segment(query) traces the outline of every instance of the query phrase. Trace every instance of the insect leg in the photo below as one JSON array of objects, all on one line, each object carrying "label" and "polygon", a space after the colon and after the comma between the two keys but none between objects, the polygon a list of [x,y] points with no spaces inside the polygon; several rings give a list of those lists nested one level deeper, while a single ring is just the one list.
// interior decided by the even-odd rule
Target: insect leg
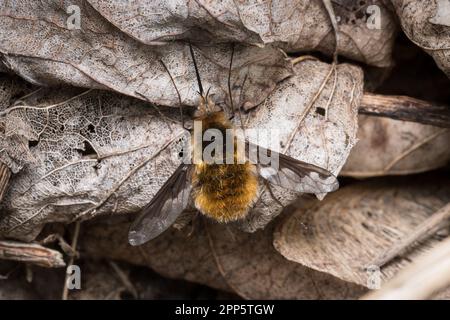
[{"label": "insect leg", "polygon": [[188,42],[189,44],[190,51],[193,61],[195,70],[198,84],[199,88],[199,93],[202,97],[204,96],[204,92],[202,84],[196,61],[194,52],[190,41]]},{"label": "insect leg", "polygon": [[227,85],[228,83],[228,91],[230,102],[230,109],[232,110],[228,110],[228,112],[229,114],[234,116],[234,107],[232,94],[231,85],[231,78],[232,66],[234,54],[234,49],[235,47],[233,42],[231,49],[231,55],[229,67]]}]

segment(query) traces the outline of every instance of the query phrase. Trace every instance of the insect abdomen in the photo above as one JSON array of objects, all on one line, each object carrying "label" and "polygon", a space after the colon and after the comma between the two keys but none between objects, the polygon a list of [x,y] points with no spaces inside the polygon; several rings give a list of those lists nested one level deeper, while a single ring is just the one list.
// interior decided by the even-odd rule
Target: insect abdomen
[{"label": "insect abdomen", "polygon": [[244,218],[257,195],[258,183],[254,165],[248,163],[243,164],[228,164],[223,165],[217,164],[196,164],[193,176],[194,190],[193,194],[196,207],[204,214],[221,222],[226,222]]},{"label": "insect abdomen", "polygon": [[[258,187],[258,180],[255,166],[248,162],[242,164],[238,164],[237,148],[235,144],[234,153],[235,164],[221,164],[207,163],[203,162],[195,165],[192,178],[194,203],[198,210],[204,214],[220,222],[226,222],[244,218],[256,198]],[[208,129],[214,128],[223,133],[228,129],[233,128],[226,118],[223,112],[213,113],[201,118],[203,132]],[[227,152],[224,147],[224,154]]]}]

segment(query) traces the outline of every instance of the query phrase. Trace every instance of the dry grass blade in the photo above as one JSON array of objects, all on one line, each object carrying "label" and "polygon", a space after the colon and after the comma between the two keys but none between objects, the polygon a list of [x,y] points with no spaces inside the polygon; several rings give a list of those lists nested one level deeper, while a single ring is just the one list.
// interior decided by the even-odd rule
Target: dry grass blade
[{"label": "dry grass blade", "polygon": [[0,202],[1,202],[8,186],[9,180],[11,176],[11,172],[9,168],[4,164],[0,162]]}]

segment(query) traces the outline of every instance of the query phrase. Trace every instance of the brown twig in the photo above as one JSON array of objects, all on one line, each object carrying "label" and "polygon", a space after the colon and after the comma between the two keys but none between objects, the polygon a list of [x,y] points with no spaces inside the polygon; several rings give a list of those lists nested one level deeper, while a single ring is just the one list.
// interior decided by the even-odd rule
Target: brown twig
[{"label": "brown twig", "polygon": [[307,60],[320,61],[317,57],[310,55],[301,55],[301,56],[293,58],[292,59],[291,61],[293,65],[295,65],[302,62]]},{"label": "brown twig", "polygon": [[40,266],[44,267],[53,268],[64,267],[65,265],[62,254],[55,250],[50,249],[35,243],[25,243],[14,241],[5,241],[0,241],[0,259],[10,260],[34,264]]},{"label": "brown twig", "polygon": [[70,256],[77,255],[76,251],[73,251],[72,248],[65,240],[60,234],[51,234],[39,242],[42,245],[46,245],[48,244],[57,242],[59,246],[66,255]]},{"label": "brown twig", "polygon": [[376,259],[372,264],[381,267],[383,266],[402,253],[415,242],[422,240],[426,238],[437,231],[439,228],[443,227],[443,225],[450,217],[450,203],[444,206],[444,207],[437,211],[423,222],[412,232],[408,236],[401,240],[386,252]]},{"label": "brown twig", "polygon": [[405,96],[393,96],[374,94],[365,92],[363,96],[359,108],[359,114],[362,114],[374,116],[387,117],[398,120],[408,121],[441,127],[450,128],[450,106],[433,104],[429,102]]},{"label": "brown twig", "polygon": [[137,291],[135,287],[130,280],[128,276],[115,262],[111,261],[109,261],[109,263],[112,268],[115,272],[125,288],[130,292],[134,299],[138,299],[139,296]]},{"label": "brown twig", "polygon": [[[72,255],[69,260],[68,267],[66,271],[66,275],[65,277],[63,291],[62,296],[62,300],[67,300],[68,296],[68,280],[70,275],[69,272],[69,267],[74,264],[75,259],[77,255]],[[77,221],[75,224],[75,227],[71,245],[71,249],[74,253],[75,252],[77,246],[81,222]]]}]

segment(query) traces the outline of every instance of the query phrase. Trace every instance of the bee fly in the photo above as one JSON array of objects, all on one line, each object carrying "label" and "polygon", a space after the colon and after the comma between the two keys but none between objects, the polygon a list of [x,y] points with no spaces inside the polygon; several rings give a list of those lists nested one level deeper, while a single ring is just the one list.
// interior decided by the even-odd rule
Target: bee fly
[{"label": "bee fly", "polygon": [[[277,170],[270,166],[259,162],[255,163],[245,160],[241,162],[236,161],[240,157],[239,148],[234,148],[233,155],[234,163],[209,163],[201,161],[193,164],[182,163],[165,183],[132,224],[129,231],[129,244],[134,245],[140,245],[155,238],[171,226],[188,205],[192,197],[196,209],[208,217],[220,222],[228,222],[244,218],[256,200],[260,181],[269,183],[298,192],[311,193],[326,193],[338,189],[338,181],[331,173],[320,167],[297,160],[286,155],[265,149],[270,154],[278,159]],[[215,129],[223,133],[228,129],[232,130],[233,126],[226,116],[224,111],[218,111],[214,103],[208,95],[204,93],[192,46],[190,44],[190,50],[196,74],[199,90],[200,100],[194,120],[201,122],[202,133],[209,129]],[[253,148],[263,148],[245,140],[245,152]],[[231,56],[230,70],[228,82],[230,91],[230,75],[234,49]],[[202,151],[208,145],[202,142],[200,147]],[[199,145],[194,143],[194,150]],[[231,91],[230,100],[232,105]]]}]

